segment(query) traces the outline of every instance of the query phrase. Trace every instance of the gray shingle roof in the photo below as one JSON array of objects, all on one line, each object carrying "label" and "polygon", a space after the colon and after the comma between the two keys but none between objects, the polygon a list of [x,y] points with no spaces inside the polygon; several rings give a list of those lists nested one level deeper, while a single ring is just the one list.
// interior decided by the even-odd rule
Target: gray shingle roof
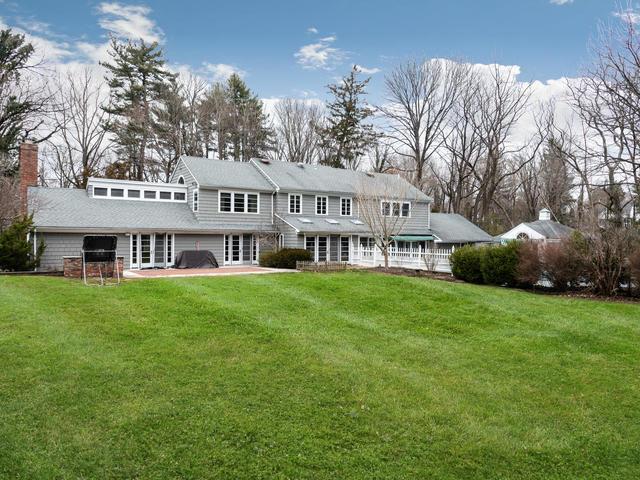
[{"label": "gray shingle roof", "polygon": [[212,187],[259,190],[262,191],[274,191],[274,187],[250,162],[240,162],[210,159],[198,157],[183,156],[181,158],[188,169],[196,179],[198,183],[201,187]]},{"label": "gray shingle roof", "polygon": [[[370,228],[363,222],[360,224],[355,223],[351,220],[357,221],[360,220],[356,218],[334,217],[326,217],[295,215],[278,215],[281,220],[301,233],[354,234],[366,235],[370,234]],[[417,227],[405,226],[399,234],[402,235],[431,235],[431,231],[425,227]],[[303,218],[309,221],[310,222],[303,222]]]},{"label": "gray shingle roof", "polygon": [[43,230],[71,230],[86,231],[91,230],[126,231],[223,231],[227,232],[240,231],[265,231],[274,229],[272,225],[252,224],[210,224],[199,222],[186,203],[104,199],[89,197],[84,189],[37,188],[30,187],[29,192],[30,205],[33,205],[34,221],[37,228]]},{"label": "gray shingle roof", "polygon": [[548,239],[561,239],[569,237],[575,229],[551,220],[538,220],[533,222],[526,222],[523,224],[531,228]]},{"label": "gray shingle roof", "polygon": [[306,192],[338,193],[355,194],[358,186],[364,182],[374,184],[382,179],[394,182],[399,182],[407,191],[407,195],[422,201],[430,201],[429,197],[396,175],[375,173],[369,174],[363,172],[336,168],[320,165],[299,164],[290,162],[276,161],[252,160],[255,165],[261,170],[283,191]]},{"label": "gray shingle roof", "polygon": [[431,213],[431,229],[433,233],[445,243],[489,242],[493,242],[493,237],[471,222],[459,214]]}]

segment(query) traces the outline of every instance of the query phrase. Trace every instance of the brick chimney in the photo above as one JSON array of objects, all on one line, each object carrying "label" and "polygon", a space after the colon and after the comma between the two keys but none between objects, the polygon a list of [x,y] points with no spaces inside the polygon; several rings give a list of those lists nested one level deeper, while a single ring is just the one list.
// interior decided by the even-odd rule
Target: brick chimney
[{"label": "brick chimney", "polygon": [[38,145],[29,141],[26,141],[19,146],[19,190],[21,206],[21,213],[26,214],[27,212],[27,195],[28,187],[33,186],[37,186],[38,180]]}]

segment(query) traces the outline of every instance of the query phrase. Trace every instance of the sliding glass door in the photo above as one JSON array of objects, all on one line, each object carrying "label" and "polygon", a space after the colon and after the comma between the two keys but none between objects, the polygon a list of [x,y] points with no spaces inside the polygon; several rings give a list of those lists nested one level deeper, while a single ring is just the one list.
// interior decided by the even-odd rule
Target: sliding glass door
[{"label": "sliding glass door", "polygon": [[160,268],[168,267],[173,265],[173,255],[174,235],[165,233],[156,233],[146,234],[132,233],[130,236],[130,269]]}]

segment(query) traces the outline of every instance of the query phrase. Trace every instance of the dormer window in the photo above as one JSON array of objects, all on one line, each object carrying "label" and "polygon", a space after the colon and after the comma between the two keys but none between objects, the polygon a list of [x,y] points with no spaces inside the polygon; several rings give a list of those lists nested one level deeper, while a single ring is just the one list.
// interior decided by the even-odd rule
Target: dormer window
[{"label": "dormer window", "polygon": [[156,191],[146,190],[144,192],[144,199],[156,199]]},{"label": "dormer window", "polygon": [[108,189],[107,188],[99,187],[94,187],[93,192],[95,197],[96,196],[101,196],[106,197],[108,193]]},{"label": "dormer window", "polygon": [[124,197],[124,189],[118,188],[111,188],[111,197],[121,198]]}]

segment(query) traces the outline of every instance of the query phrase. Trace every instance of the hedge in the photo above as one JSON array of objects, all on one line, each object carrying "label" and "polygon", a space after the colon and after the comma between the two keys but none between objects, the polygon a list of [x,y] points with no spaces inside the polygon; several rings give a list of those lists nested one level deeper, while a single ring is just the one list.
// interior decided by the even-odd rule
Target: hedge
[{"label": "hedge", "polygon": [[455,277],[471,283],[483,283],[497,285],[507,285],[511,286],[517,283],[518,252],[519,242],[511,242],[505,245],[476,247],[477,246],[464,246],[454,251],[451,257],[452,272]]},{"label": "hedge", "polygon": [[456,249],[452,254],[450,259],[451,263],[452,274],[457,278],[472,283],[483,283],[482,266],[482,257],[484,253],[485,247],[477,247],[469,245]]},{"label": "hedge", "polygon": [[296,269],[296,261],[311,261],[311,254],[309,251],[302,249],[280,249],[282,250],[271,252],[265,252],[261,254],[259,263],[261,267],[291,269]]}]

